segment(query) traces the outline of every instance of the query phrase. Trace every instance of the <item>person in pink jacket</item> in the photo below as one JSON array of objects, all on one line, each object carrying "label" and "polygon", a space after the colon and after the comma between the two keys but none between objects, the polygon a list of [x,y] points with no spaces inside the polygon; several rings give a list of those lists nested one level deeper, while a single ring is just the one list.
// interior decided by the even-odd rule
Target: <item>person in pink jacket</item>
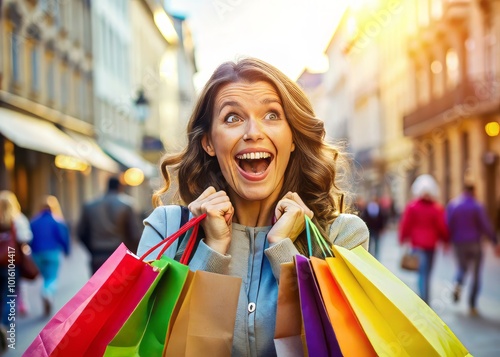
[{"label": "person in pink jacket", "polygon": [[438,186],[432,175],[420,175],[415,181],[412,186],[412,192],[415,197],[413,201],[409,202],[405,208],[399,229],[399,238],[401,245],[409,241],[419,257],[418,281],[419,295],[426,303],[429,303],[429,295],[430,277],[433,265],[436,246],[439,241],[446,243],[449,241],[449,234],[446,222],[444,209],[436,200],[438,193]]}]

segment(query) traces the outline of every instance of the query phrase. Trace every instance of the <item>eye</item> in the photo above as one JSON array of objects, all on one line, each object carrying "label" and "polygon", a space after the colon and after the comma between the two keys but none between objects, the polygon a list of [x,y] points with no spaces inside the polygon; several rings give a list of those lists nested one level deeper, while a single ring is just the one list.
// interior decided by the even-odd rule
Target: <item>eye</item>
[{"label": "eye", "polygon": [[278,114],[275,112],[271,112],[266,114],[265,119],[270,120],[278,120],[280,119]]},{"label": "eye", "polygon": [[242,120],[238,115],[232,114],[226,115],[225,122],[229,123],[233,123],[238,122]]}]

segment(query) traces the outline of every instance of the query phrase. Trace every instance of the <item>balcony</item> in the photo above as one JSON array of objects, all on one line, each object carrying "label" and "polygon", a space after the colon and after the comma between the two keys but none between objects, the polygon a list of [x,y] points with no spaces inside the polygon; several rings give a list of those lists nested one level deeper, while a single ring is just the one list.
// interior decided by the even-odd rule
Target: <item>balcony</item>
[{"label": "balcony", "polygon": [[403,121],[404,134],[408,136],[416,136],[421,135],[441,126],[455,121],[460,118],[486,114],[500,107],[500,82],[491,80],[483,81],[470,81],[468,80],[461,83],[453,90],[447,92],[439,98],[434,98],[428,103],[417,108],[412,112],[404,116]]}]

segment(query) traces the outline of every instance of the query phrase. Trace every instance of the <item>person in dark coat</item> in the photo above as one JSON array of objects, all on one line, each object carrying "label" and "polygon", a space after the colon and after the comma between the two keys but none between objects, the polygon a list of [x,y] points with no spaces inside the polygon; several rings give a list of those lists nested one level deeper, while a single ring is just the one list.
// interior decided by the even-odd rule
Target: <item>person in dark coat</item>
[{"label": "person in dark coat", "polygon": [[118,247],[123,242],[129,250],[135,252],[141,235],[138,222],[138,217],[134,211],[132,203],[132,198],[123,192],[124,188],[117,177],[111,177],[108,182],[108,192],[101,197],[84,205],[78,225],[77,232],[78,236],[89,252],[91,256],[91,263],[92,273],[96,272]]},{"label": "person in dark coat", "polygon": [[378,197],[374,196],[365,206],[361,212],[361,217],[365,222],[369,230],[370,238],[369,251],[375,258],[379,259],[379,243],[381,234],[385,227],[386,223],[386,217],[385,213],[380,204]]},{"label": "person in dark coat", "polygon": [[450,233],[451,242],[454,246],[458,268],[455,281],[455,285],[453,295],[454,302],[458,302],[460,298],[466,275],[470,269],[472,272],[472,278],[468,303],[471,315],[478,315],[477,306],[477,300],[480,288],[480,281],[481,269],[484,257],[482,242],[482,237],[487,236],[496,247],[497,255],[500,247],[494,228],[483,205],[475,198],[475,190],[474,186],[470,184],[466,184],[462,194],[451,201],[447,206],[447,217]]}]

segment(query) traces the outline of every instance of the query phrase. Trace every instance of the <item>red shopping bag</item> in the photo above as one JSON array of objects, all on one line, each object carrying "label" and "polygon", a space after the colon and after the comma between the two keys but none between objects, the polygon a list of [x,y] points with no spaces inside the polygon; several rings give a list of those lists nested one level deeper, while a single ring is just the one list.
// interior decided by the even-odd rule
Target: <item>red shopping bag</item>
[{"label": "red shopping bag", "polygon": [[25,352],[22,356],[80,356],[85,354],[89,346],[97,339],[111,339],[114,330],[110,327],[104,328],[107,323],[120,327],[146,292],[158,273],[148,264],[140,260],[122,244],[68,303],[61,308],[46,325]]}]

